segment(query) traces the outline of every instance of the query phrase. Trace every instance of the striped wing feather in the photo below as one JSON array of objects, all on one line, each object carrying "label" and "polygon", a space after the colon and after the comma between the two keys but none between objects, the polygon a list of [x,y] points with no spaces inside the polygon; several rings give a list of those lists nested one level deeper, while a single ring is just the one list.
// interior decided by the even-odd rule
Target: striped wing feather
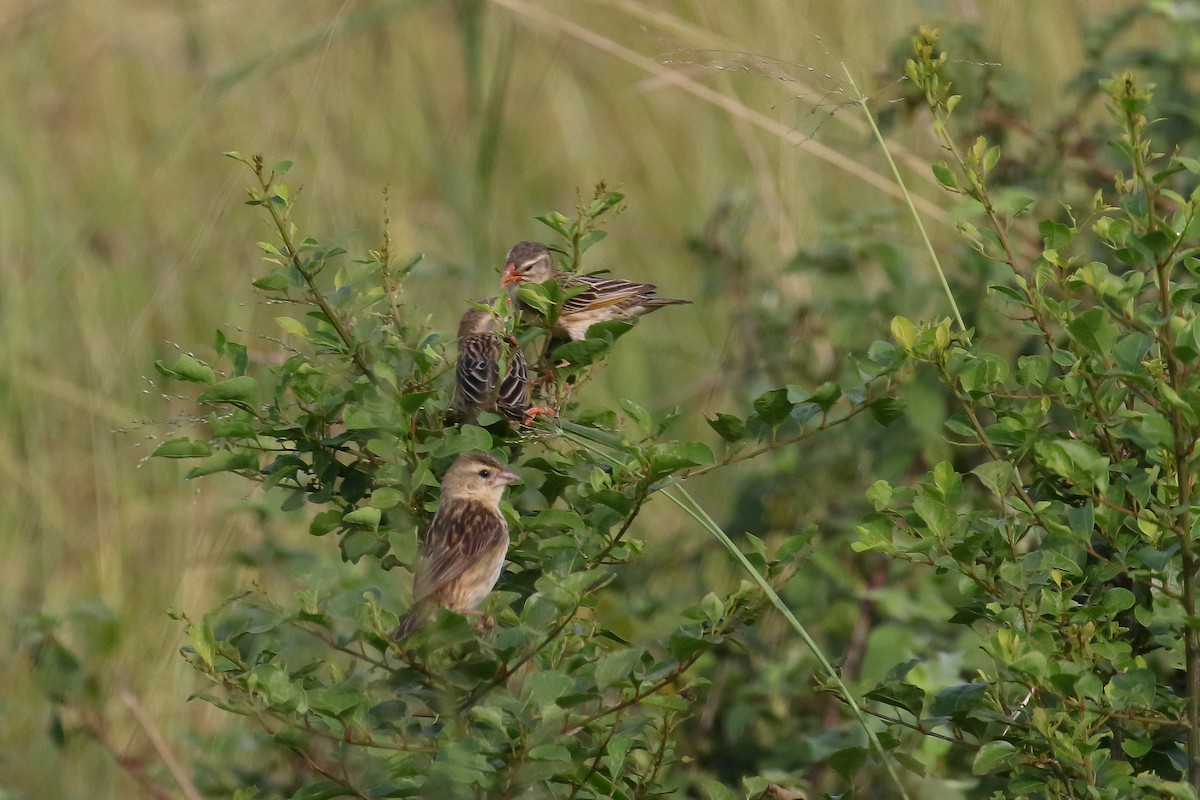
[{"label": "striped wing feather", "polygon": [[[529,378],[527,362],[519,347],[510,344],[493,334],[487,333],[466,337],[460,341],[458,360],[456,366],[456,390],[453,408],[460,413],[470,414],[481,409],[498,411],[511,420],[521,423],[528,407],[532,388]],[[499,376],[501,358],[507,359],[503,380]]]},{"label": "striped wing feather", "polygon": [[643,298],[648,300],[656,289],[656,285],[620,279],[585,275],[569,278],[565,284],[565,288],[574,289],[582,285],[584,289],[565,300],[562,311],[563,315],[599,308],[622,304],[627,301]]},{"label": "striped wing feather", "polygon": [[456,386],[455,407],[460,411],[493,407],[498,377],[500,342],[493,334],[487,333],[467,337],[460,341],[458,359],[456,365]]},{"label": "striped wing feather", "polygon": [[499,512],[479,502],[453,499],[442,501],[422,541],[417,565],[413,596],[414,605],[445,590],[483,555],[497,548],[507,548],[508,540],[507,523]]},{"label": "striped wing feather", "polygon": [[532,387],[529,378],[527,361],[521,350],[514,345],[508,348],[509,359],[504,379],[501,382],[497,396],[496,407],[498,411],[511,420],[518,422],[522,422],[529,406]]}]

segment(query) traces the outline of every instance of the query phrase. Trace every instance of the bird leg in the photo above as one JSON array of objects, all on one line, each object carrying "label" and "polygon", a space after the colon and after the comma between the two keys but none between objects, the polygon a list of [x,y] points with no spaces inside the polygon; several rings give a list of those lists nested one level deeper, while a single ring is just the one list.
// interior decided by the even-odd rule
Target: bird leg
[{"label": "bird leg", "polygon": [[490,614],[485,611],[477,609],[470,609],[463,612],[466,615],[477,617],[476,629],[481,634],[490,632],[494,628],[495,620]]},{"label": "bird leg", "polygon": [[538,416],[556,416],[555,410],[547,406],[531,406],[526,410],[523,425],[530,428]]}]

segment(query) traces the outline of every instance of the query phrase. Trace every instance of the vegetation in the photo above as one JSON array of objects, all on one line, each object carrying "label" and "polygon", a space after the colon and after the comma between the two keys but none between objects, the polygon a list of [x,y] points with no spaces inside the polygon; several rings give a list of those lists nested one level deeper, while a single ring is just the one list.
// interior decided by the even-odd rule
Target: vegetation
[{"label": "vegetation", "polygon": [[[36,339],[17,334],[11,351],[14,451],[30,465],[13,475],[35,520],[6,546],[19,553],[69,520],[52,487],[91,501],[116,549],[70,549],[90,564],[69,581],[44,560],[24,578],[19,657],[6,668],[17,691],[36,681],[39,700],[6,700],[27,731],[50,721],[49,736],[18,739],[30,753],[0,792],[174,797],[611,796],[1195,796],[1200,780],[1200,645],[1194,627],[1196,386],[1197,158],[1189,80],[1195,33],[1170,22],[1190,5],[1133,6],[1090,22],[1073,84],[1039,108],[976,27],[899,34],[889,105],[829,73],[803,88],[804,67],[766,59],[785,48],[755,40],[753,58],[709,31],[741,29],[624,3],[618,13],[691,44],[655,61],[636,54],[586,12],[570,20],[515,0],[416,8],[399,2],[358,10],[340,22],[336,35],[379,34],[399,15],[434,34],[397,54],[375,39],[361,65],[403,61],[409,113],[381,138],[361,137],[358,159],[394,157],[384,140],[405,143],[411,172],[387,190],[384,214],[341,201],[378,178],[342,181],[320,168],[321,142],[284,148],[301,166],[233,155],[252,169],[251,203],[268,224],[267,267],[245,267],[250,213],[228,214],[195,240],[207,270],[174,271],[169,246],[146,250],[160,282],[114,286],[80,273],[68,325]],[[762,189],[752,204],[687,170],[688,204],[655,221],[652,181],[608,190],[582,201],[547,173],[528,174],[545,138],[516,139],[506,109],[521,108],[543,53],[512,46],[530,33],[483,23],[499,16],[598,50],[622,64],[597,71],[599,86],[626,85],[621,70],[643,70],[721,109],[670,147],[681,163],[737,145]],[[606,328],[535,363],[562,365],[539,391],[560,413],[524,432],[486,413],[476,425],[448,426],[452,324],[467,298],[492,294],[499,252],[530,234],[557,242],[572,265],[647,276],[697,305]],[[526,483],[505,508],[515,533],[509,567],[490,603],[491,631],[445,612],[402,647],[385,637],[406,605],[404,574],[436,500],[436,476],[459,451],[491,448],[519,466]],[[51,416],[19,400],[21,385],[126,423],[138,414],[103,399],[138,368],[105,360],[116,342],[141,343],[159,325],[186,345],[159,353],[146,413],[180,412],[138,472],[63,459],[81,428],[38,439]],[[796,241],[796,142],[904,205],[846,204],[821,238]],[[73,242],[84,261],[115,262],[156,218],[108,227],[100,210],[129,183],[100,187]],[[316,53],[317,38],[209,80],[206,104]],[[106,337],[100,311],[155,286],[170,315]],[[58,336],[85,347],[84,381],[57,383],[36,365]],[[820,147],[834,128],[878,135],[877,170]],[[598,152],[597,176],[621,177],[668,139],[647,128],[630,154]],[[428,78],[456,34],[461,94],[449,102]],[[228,259],[264,302],[215,310],[194,301],[213,279],[212,297],[246,297],[222,262]],[[547,318],[518,332],[539,349],[561,296],[553,285],[525,298]],[[200,66],[219,46],[193,8],[183,15]],[[778,87],[805,100],[789,126],[763,114]],[[679,96],[636,99],[664,118],[678,112]],[[176,477],[196,478],[191,506],[174,505]],[[458,234],[455,256],[409,254]],[[445,200],[423,231],[421,193]],[[145,507],[120,504],[117,486],[139,487]],[[586,82],[590,61],[551,55]],[[191,331],[224,322],[211,349]],[[89,452],[114,440],[84,427]],[[218,194],[182,192],[191,211]],[[925,237],[897,238],[916,218]],[[671,244],[648,238],[664,220]],[[357,237],[314,232],[362,226]],[[283,176],[304,174],[303,194]]]}]

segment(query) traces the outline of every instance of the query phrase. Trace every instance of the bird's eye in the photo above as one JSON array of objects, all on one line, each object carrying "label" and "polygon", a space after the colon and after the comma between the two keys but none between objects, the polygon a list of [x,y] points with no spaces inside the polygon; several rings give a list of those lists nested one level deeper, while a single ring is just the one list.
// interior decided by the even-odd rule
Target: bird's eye
[{"label": "bird's eye", "polygon": [[491,471],[485,468],[480,470],[478,474],[480,477],[486,479],[491,477]]}]

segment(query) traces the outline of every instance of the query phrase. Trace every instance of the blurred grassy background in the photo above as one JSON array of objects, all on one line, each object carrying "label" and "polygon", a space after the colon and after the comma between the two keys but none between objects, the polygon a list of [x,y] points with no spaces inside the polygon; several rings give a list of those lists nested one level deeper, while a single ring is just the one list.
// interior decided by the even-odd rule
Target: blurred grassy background
[{"label": "blurred grassy background", "polygon": [[[389,191],[390,234],[398,252],[421,250],[428,256],[409,287],[411,303],[448,331],[460,311],[454,298],[491,292],[507,245],[542,233],[532,215],[573,206],[601,178],[627,192],[629,211],[616,219],[591,265],[658,282],[666,294],[700,301],[645,319],[594,391],[620,393],[658,411],[683,402],[695,420],[730,400],[714,374],[729,343],[717,276],[705,274],[686,247],[724,199],[750,208],[747,245],[764,268],[775,269],[851,213],[873,208],[890,216],[898,246],[914,247],[912,224],[873,180],[890,180],[849,96],[843,62],[867,93],[885,92],[899,77],[886,56],[919,22],[974,21],[991,51],[1003,53],[1015,87],[1047,110],[1081,60],[1084,21],[1121,3],[803,2],[461,0],[324,3],[130,0],[11,0],[0,5],[0,86],[9,111],[0,117],[0,463],[7,490],[0,494],[0,797],[130,798],[138,790],[99,746],[74,740],[61,750],[46,735],[49,705],[30,676],[16,619],[28,612],[73,616],[80,647],[134,696],[169,746],[187,754],[182,732],[213,713],[202,703],[183,703],[197,683],[176,653],[181,628],[163,613],[170,607],[201,614],[247,575],[231,575],[227,556],[254,527],[231,509],[244,504],[245,487],[212,479],[185,487],[174,464],[142,462],[171,407],[144,378],[178,346],[203,353],[220,325],[255,328],[265,319],[247,287],[259,269],[254,242],[269,235],[259,216],[241,205],[249,174],[219,154],[230,149],[297,161],[291,184],[305,186],[301,218],[315,236],[355,229],[373,246],[383,230],[383,188]],[[106,698],[106,735],[117,750],[145,750],[145,729],[116,698]],[[919,193],[939,207],[949,206],[921,170],[910,175]],[[930,140],[904,142],[926,159],[938,157]],[[780,59],[745,70],[744,53]]]}]

